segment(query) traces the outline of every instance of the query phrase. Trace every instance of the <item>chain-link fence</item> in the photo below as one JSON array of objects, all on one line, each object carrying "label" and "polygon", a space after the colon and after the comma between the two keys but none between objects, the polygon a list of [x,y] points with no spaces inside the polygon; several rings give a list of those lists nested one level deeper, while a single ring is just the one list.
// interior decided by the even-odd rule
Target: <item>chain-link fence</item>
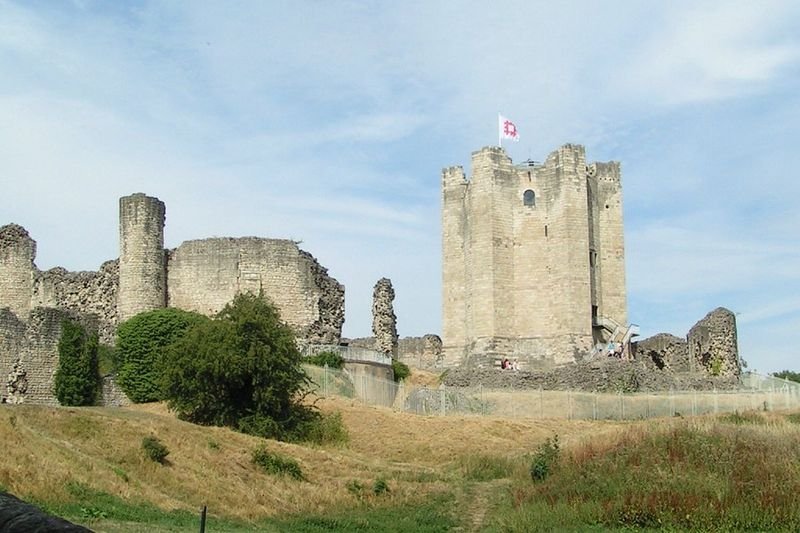
[{"label": "chain-link fence", "polygon": [[720,391],[671,391],[647,393],[601,393],[504,388],[464,387],[412,387],[367,375],[352,375],[346,370],[306,366],[307,371],[314,382],[314,391],[321,396],[340,396],[356,398],[366,404],[390,406],[398,410],[424,415],[486,415],[512,418],[629,419],[755,410],[767,410],[800,408],[800,384],[774,377],[748,373],[743,376],[741,389]]}]

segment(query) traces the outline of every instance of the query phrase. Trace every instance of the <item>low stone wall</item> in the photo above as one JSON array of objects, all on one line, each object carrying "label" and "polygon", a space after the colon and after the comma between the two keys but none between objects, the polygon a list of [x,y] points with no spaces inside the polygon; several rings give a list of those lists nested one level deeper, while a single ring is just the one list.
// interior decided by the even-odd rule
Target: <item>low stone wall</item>
[{"label": "low stone wall", "polygon": [[[444,358],[441,339],[438,335],[428,334],[420,337],[403,337],[398,340],[396,359],[414,368],[432,371],[442,371]],[[351,339],[341,339],[351,347],[375,350],[376,342],[374,337],[366,337]]]},{"label": "low stone wall", "polygon": [[586,362],[567,365],[544,371],[513,371],[494,368],[474,368],[462,367],[448,370],[442,379],[445,386],[463,387],[480,385],[487,388],[500,388],[562,390],[593,392],[640,392],[682,390],[732,390],[741,387],[737,377],[714,377],[704,373],[678,373],[667,370],[660,370],[653,365],[640,361],[625,361],[614,358],[604,358]]}]

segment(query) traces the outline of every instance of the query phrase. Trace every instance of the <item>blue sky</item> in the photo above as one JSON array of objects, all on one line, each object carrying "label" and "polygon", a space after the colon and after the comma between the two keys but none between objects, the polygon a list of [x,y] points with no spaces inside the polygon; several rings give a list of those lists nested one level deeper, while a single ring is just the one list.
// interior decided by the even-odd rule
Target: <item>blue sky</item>
[{"label": "blue sky", "polygon": [[440,330],[440,169],[454,164],[468,165],[471,151],[496,142],[497,111],[516,121],[522,141],[508,148],[513,160],[541,159],[564,142],[584,144],[589,160],[620,160],[623,172],[629,315],[646,336],[663,331],[682,335],[711,309],[724,305],[738,314],[740,351],[751,367],[763,372],[800,368],[800,181],[796,171],[800,139],[800,4],[796,2],[431,2],[182,2],[0,1],[0,220],[24,225],[38,243],[37,266],[95,271],[104,260],[118,257],[117,197],[139,191],[157,196],[167,204],[166,246],[194,238],[249,235],[297,239],[347,287],[345,336],[369,335],[372,286],[382,275],[393,279],[400,335],[419,335]]}]

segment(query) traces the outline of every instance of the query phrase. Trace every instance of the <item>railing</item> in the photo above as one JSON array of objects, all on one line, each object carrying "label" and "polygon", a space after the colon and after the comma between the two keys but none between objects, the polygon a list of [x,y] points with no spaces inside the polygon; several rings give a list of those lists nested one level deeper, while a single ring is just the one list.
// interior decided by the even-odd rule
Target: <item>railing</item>
[{"label": "railing", "polygon": [[683,416],[753,410],[800,409],[800,384],[776,378],[749,373],[744,375],[742,389],[729,391],[673,391],[625,394],[504,388],[490,389],[479,385],[470,387],[413,387],[376,377],[362,375],[355,378],[346,371],[316,367],[310,373],[315,384],[315,392],[322,396],[341,396],[356,398],[366,404],[389,406],[397,410],[423,415],[474,415],[516,418],[609,419],[618,420],[673,416]]},{"label": "railing", "polygon": [[334,352],[339,354],[345,361],[358,362],[368,362],[391,366],[392,362],[392,357],[370,349],[349,346],[316,344],[306,346],[303,350],[303,356],[308,357],[323,352]]}]

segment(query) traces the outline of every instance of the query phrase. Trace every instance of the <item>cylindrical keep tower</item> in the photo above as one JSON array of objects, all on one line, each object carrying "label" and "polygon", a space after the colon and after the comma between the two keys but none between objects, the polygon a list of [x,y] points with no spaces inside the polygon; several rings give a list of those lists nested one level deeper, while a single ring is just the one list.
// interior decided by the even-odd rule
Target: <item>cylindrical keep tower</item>
[{"label": "cylindrical keep tower", "polygon": [[138,193],[120,198],[119,222],[120,226],[120,246],[118,308],[119,320],[123,321],[139,313],[165,307],[166,303],[166,271],[164,245],[165,204],[155,197],[149,197],[142,193]]},{"label": "cylindrical keep tower", "polygon": [[34,279],[34,261],[36,253],[36,243],[24,228],[15,224],[11,224],[0,227],[0,308],[9,307],[20,320],[27,321],[31,307]]}]

